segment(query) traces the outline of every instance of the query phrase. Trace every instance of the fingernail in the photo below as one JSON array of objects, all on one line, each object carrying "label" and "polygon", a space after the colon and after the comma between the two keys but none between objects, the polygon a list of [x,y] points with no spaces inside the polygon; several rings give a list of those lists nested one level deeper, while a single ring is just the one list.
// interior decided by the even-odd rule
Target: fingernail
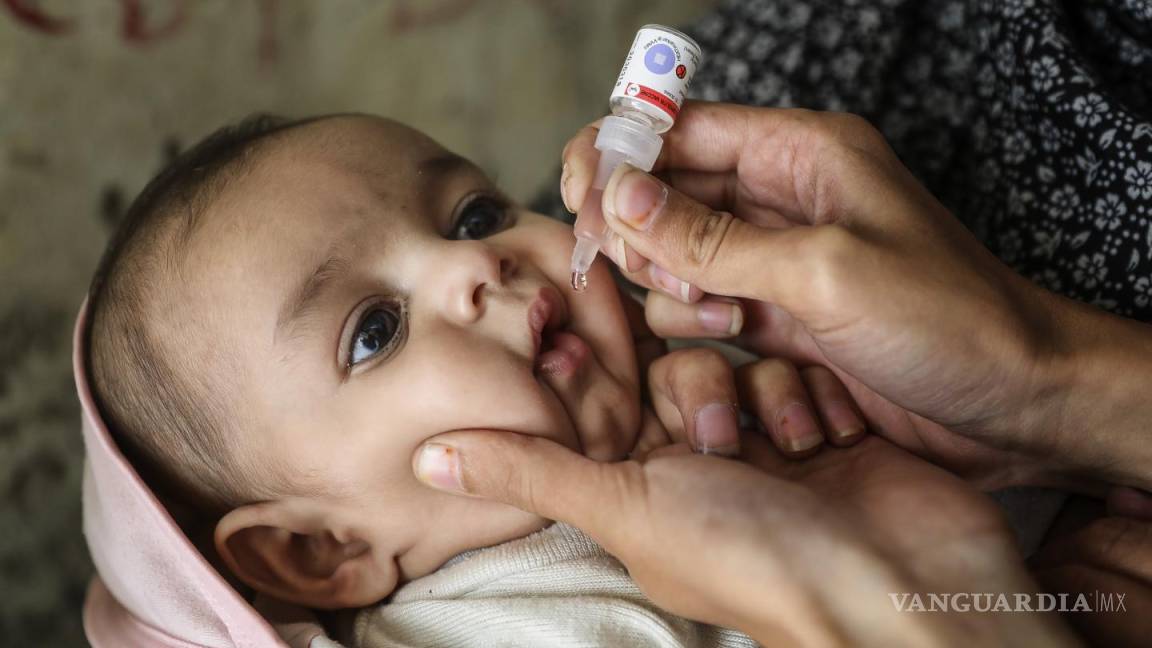
[{"label": "fingernail", "polygon": [[665,185],[646,173],[631,168],[616,182],[613,195],[606,203],[613,208],[612,214],[625,223],[636,229],[647,230],[667,200],[668,191]]},{"label": "fingernail", "polygon": [[662,289],[662,290],[686,303],[690,303],[692,295],[690,284],[679,279],[658,266],[651,264],[649,273],[651,281]]},{"label": "fingernail", "polygon": [[743,321],[743,314],[740,305],[722,302],[702,302],[697,309],[697,316],[698,320],[704,328],[712,332],[732,336],[738,334],[742,327]]},{"label": "fingernail", "polygon": [[617,263],[621,269],[628,270],[628,263],[627,258],[626,245],[623,239],[617,236],[615,242]]},{"label": "fingernail", "polygon": [[784,449],[791,452],[802,452],[818,446],[824,441],[815,418],[806,404],[798,402],[794,402],[781,410],[777,416],[777,427]]},{"label": "fingernail", "polygon": [[733,304],[732,306],[733,312],[731,328],[729,330],[730,335],[734,336],[739,334],[742,330],[744,320],[743,307],[739,304]]},{"label": "fingernail", "polygon": [[843,401],[834,401],[824,405],[824,415],[831,434],[839,440],[844,440],[856,437],[865,432],[865,426],[856,412],[849,404]]},{"label": "fingernail", "polygon": [[739,454],[739,432],[737,412],[733,405],[725,403],[714,403],[699,408],[694,416],[695,423],[696,451],[702,454],[715,454],[727,456],[734,456]]},{"label": "fingernail", "polygon": [[429,486],[443,490],[464,492],[460,473],[459,453],[454,447],[436,443],[427,443],[422,446],[417,462],[416,471],[417,478]]},{"label": "fingernail", "polygon": [[575,210],[571,206],[567,193],[568,189],[568,182],[570,178],[570,166],[568,163],[564,163],[562,167],[562,174],[560,184],[561,197],[565,207],[569,213],[575,214]]}]

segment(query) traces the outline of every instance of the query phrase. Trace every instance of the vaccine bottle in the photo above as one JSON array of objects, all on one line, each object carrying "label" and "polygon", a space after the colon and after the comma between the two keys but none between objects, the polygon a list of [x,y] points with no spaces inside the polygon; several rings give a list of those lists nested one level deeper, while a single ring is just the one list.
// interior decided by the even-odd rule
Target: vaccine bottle
[{"label": "vaccine bottle", "polygon": [[691,80],[701,62],[701,50],[695,41],[678,30],[650,23],[642,27],[636,35],[610,97],[611,116],[604,118],[594,145],[601,154],[592,185],[578,211],[574,230],[576,241],[571,263],[573,289],[580,292],[587,286],[587,274],[608,231],[601,211],[603,190],[616,167],[625,162],[646,172],[651,170],[663,145],[662,134],[671,128],[686,97]]}]

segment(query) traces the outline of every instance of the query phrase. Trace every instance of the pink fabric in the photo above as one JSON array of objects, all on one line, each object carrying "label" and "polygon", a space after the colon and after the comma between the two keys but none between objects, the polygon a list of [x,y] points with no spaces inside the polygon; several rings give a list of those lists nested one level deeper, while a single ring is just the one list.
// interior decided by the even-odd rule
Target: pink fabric
[{"label": "pink fabric", "polygon": [[85,631],[96,648],[140,646],[188,647],[287,647],[274,628],[227,583],[200,554],[116,446],[96,408],[86,379],[84,343],[87,301],[81,307],[74,333],[73,369],[82,412],[82,428],[86,454],[83,488],[84,532],[98,575],[90,585],[84,610]]},{"label": "pink fabric", "polygon": [[176,638],[143,623],[131,615],[108,591],[97,575],[90,583],[84,605],[84,624],[86,633],[94,648],[110,648],[119,647],[198,648],[196,645]]}]

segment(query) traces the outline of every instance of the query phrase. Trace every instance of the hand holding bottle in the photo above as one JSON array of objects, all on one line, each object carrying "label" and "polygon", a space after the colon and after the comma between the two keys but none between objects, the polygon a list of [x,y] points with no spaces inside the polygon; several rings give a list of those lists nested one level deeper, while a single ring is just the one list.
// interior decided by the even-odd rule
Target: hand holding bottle
[{"label": "hand holding bottle", "polygon": [[646,25],[637,33],[610,98],[610,106],[613,114],[600,122],[594,146],[599,153],[592,182],[580,207],[574,229],[576,240],[571,263],[573,290],[580,291],[585,288],[588,270],[607,238],[608,231],[603,218],[600,198],[614,170],[623,163],[645,171],[651,170],[663,145],[661,134],[671,128],[685,98],[692,76],[700,62],[700,48],[692,39],[677,30],[657,25]]},{"label": "hand holding bottle", "polygon": [[[861,118],[845,114],[700,103],[686,106],[655,167],[659,178],[626,166],[618,167],[603,193],[602,206],[611,233],[604,247],[629,278],[654,290],[646,305],[648,323],[659,335],[731,337],[757,353],[831,367],[863,409],[872,431],[991,487],[1027,482],[1099,491],[1103,482],[1152,487],[1152,447],[1146,434],[1152,414],[1144,387],[1152,375],[1152,330],[1147,325],[1118,318],[1052,294],[1025,280],[995,258],[907,171],[878,132]],[[582,130],[564,149],[569,172],[562,191],[568,206],[584,202],[596,153],[591,147],[597,128]]]}]

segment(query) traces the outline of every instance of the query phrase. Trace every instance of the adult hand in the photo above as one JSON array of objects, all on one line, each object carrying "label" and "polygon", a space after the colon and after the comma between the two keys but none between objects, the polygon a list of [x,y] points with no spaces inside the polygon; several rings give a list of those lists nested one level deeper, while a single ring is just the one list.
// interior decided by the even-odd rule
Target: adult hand
[{"label": "adult hand", "polygon": [[[630,456],[637,457],[671,442],[669,437],[686,440],[696,452],[734,456],[740,454],[739,413],[740,409],[756,417],[780,451],[790,456],[806,456],[826,441],[837,446],[851,445],[864,436],[865,428],[862,415],[844,385],[826,367],[812,366],[800,370],[784,359],[762,359],[734,369],[727,358],[714,348],[697,347],[668,351],[664,340],[655,336],[644,321],[644,311],[632,299],[625,299],[624,306],[634,340],[641,374],[646,376],[644,394],[646,403],[659,416],[646,421]],[[609,439],[620,437],[611,430],[601,430],[594,436]],[[574,412],[579,403],[565,402],[565,407]]]},{"label": "adult hand", "polygon": [[661,424],[657,434],[644,434],[643,446],[632,453],[636,456],[677,439],[687,442],[697,452],[734,456],[740,453],[739,414],[741,410],[756,418],[781,453],[796,458],[811,455],[826,441],[835,446],[849,446],[863,438],[865,431],[863,418],[844,385],[827,368],[815,366],[799,370],[790,362],[779,359],[763,359],[748,363],[734,370],[720,351],[709,348],[678,349],[655,360],[649,367],[647,384],[649,401]]},{"label": "adult hand", "polygon": [[1066,595],[1071,608],[1079,596],[1083,594],[1093,613],[1069,613],[1064,616],[1093,645],[1141,645],[1152,632],[1152,619],[1142,612],[1152,608],[1152,497],[1126,488],[1109,493],[1107,515],[1089,521],[1080,528],[1058,536],[1044,546],[1029,562],[1035,576],[1049,593]]},{"label": "adult hand", "polygon": [[492,499],[580,527],[621,561],[646,595],[663,608],[693,619],[742,630],[766,645],[964,645],[1016,642],[1062,645],[1068,639],[1053,621],[1038,615],[922,614],[897,611],[889,593],[1034,591],[997,509],[987,499],[954,476],[874,436],[849,449],[833,449],[801,462],[785,460],[763,436],[749,432],[742,441],[747,463],[693,454],[683,442],[652,452],[643,460],[600,464],[544,439],[505,432],[464,431],[443,434],[429,441],[414,457],[414,470],[424,482],[439,489]]},{"label": "adult hand", "polygon": [[[1146,327],[1107,316],[1044,292],[1000,263],[911,176],[873,127],[851,115],[696,103],[687,106],[668,138],[656,171],[667,183],[624,165],[616,171],[604,192],[603,211],[613,234],[603,248],[631,279],[681,301],[649,295],[648,322],[662,335],[725,337],[742,328],[738,341],[755,351],[832,368],[846,384],[877,433],[991,487],[1015,483],[1091,486],[1078,480],[1085,476],[1147,487],[1152,483],[1152,450],[1146,431],[1152,412],[1140,390],[1152,373],[1152,335]],[[580,132],[565,148],[565,204],[581,205],[596,160],[594,124]],[[697,301],[705,294],[742,298],[742,307],[710,297]]]}]

